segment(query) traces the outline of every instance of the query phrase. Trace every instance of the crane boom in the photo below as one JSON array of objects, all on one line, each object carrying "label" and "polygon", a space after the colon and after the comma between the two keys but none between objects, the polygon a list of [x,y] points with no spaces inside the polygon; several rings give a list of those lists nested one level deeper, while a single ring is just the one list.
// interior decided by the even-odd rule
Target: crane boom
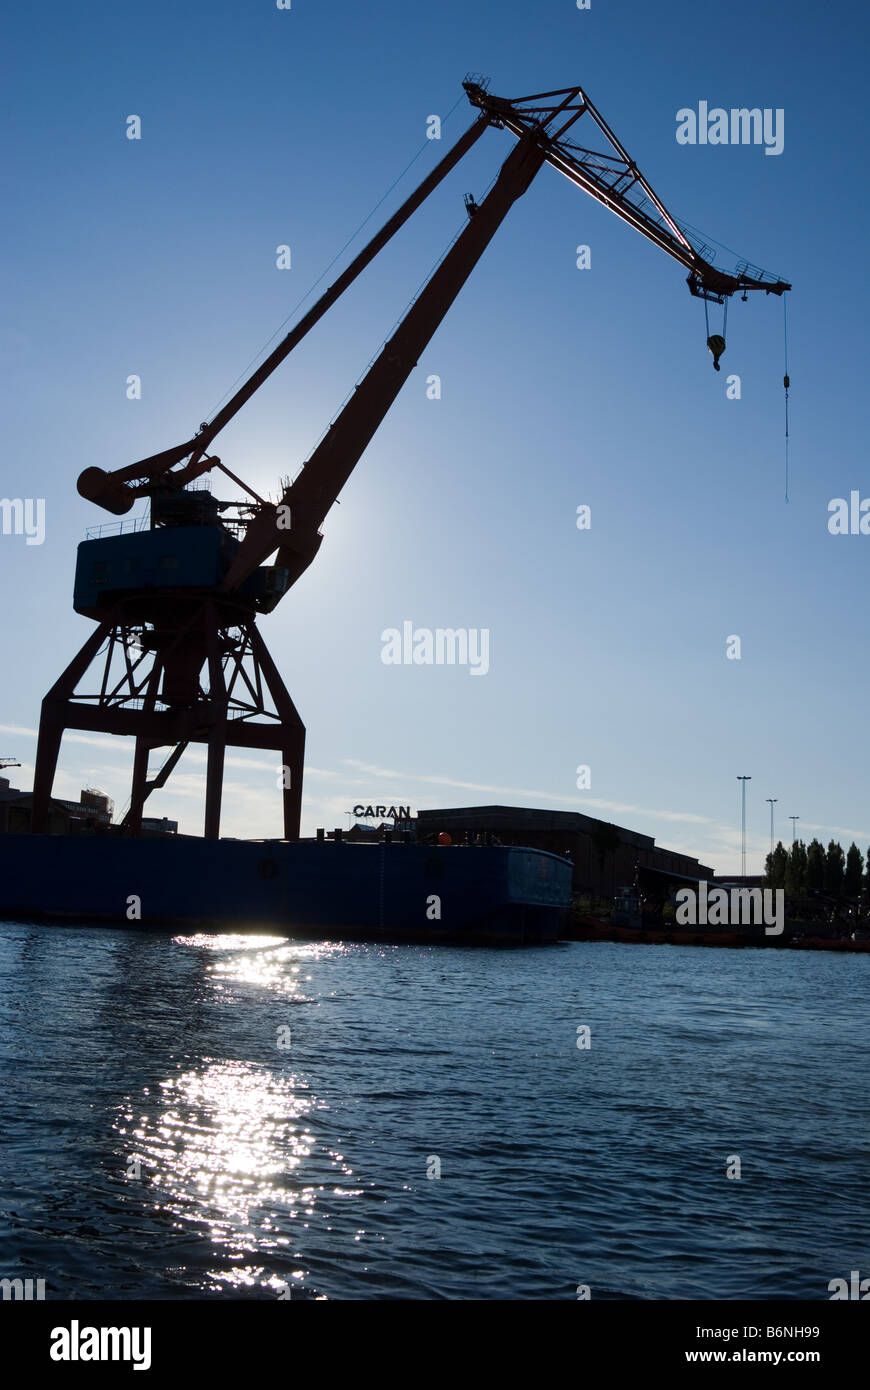
[{"label": "crane boom", "polygon": [[[315,557],[322,539],[318,529],[403,385],[510,206],[546,161],[690,270],[688,285],[693,294],[720,302],[736,290],[760,289],[781,295],[790,285],[761,271],[752,276],[745,264],[732,275],[718,270],[695,248],[647,183],[612,131],[579,86],[512,101],[490,96],[481,83],[468,79],[464,84],[467,95],[489,123],[509,129],[520,142],[505,162],[493,189],[430,280],[293,483],[285,489],[280,503],[291,517],[291,530],[279,529],[278,508],[264,507],[249,525],[241,547],[222,584],[224,594],[235,590],[278,549],[278,564],[288,571],[288,589],[301,575]],[[565,139],[566,131],[587,112],[616,152],[611,155],[582,150]]]},{"label": "crane boom", "polygon": [[[400,390],[510,206],[546,162],[689,270],[687,281],[693,295],[721,303],[736,291],[760,290],[778,295],[791,288],[786,281],[741,261],[729,272],[712,265],[713,253],[708,246],[694,247],[687,233],[665,207],[583,89],[577,86],[511,100],[490,95],[484,82],[469,77],[463,85],[470,102],[481,115],[363,250],[223,407],[191,440],[112,473],[90,467],[79,476],[79,492],[119,515],[129,510],[135,497],[152,490],[157,479],[165,486],[180,488],[215,465],[239,482],[219,460],[206,454],[211,442],[461,159],[489,125],[509,130],[518,141],[482,207],[470,204],[471,221],[433,275],[344,408],[276,506],[257,498],[241,546],[217,592],[231,595],[277,550],[290,587],[309,565],[323,540],[318,529]],[[566,136],[582,116],[588,116],[609,145],[604,151],[582,147]]]}]

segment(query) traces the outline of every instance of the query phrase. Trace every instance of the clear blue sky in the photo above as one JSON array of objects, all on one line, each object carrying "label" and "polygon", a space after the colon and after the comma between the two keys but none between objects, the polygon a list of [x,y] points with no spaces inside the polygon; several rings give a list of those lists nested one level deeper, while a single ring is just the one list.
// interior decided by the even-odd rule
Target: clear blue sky
[{"label": "clear blue sky", "polygon": [[[866,11],[857,5],[641,3],[445,0],[437,5],[266,0],[15,6],[5,20],[4,435],[3,495],[46,498],[45,544],[0,535],[4,615],[0,752],[20,757],[19,785],[30,785],[40,699],[91,629],[70,607],[76,545],[88,526],[110,518],[77,496],[74,481],[87,464],[112,469],[190,437],[423,143],[427,116],[459,107],[370,225],[377,225],[472,118],[459,84],[467,71],[485,72],[507,97],[581,82],[671,211],[755,263],[791,279],[792,502],[783,503],[783,305],[761,295],[731,306],[722,374],[712,372],[701,302],[690,298],[681,267],[547,168],[499,231],[330,515],[317,562],[262,628],[308,728],[305,829],[342,823],[356,801],[427,806],[502,803],[584,810],[653,835],[726,871],[737,869],[737,774],[749,773],[750,869],[760,869],[768,838],[768,796],[778,797],[779,834],[798,813],[803,835],[870,843],[864,740],[868,664],[866,579],[870,537],[828,535],[828,500],[870,487],[866,459]],[[464,217],[463,193],[482,194],[513,140],[493,130],[218,441],[221,457],[260,490],[300,465]],[[491,672],[481,679],[462,668],[383,666],[380,632],[403,623],[491,630]],[[785,109],[785,150],[676,144],[676,111],[699,103]],[[224,833],[278,833],[279,811],[272,760],[240,757],[229,766]],[[126,804],[130,745],[75,735],[65,742],[59,796],[95,784]],[[200,832],[203,753],[189,755],[148,809]],[[725,400],[727,373],[741,374],[742,400]],[[142,401],[124,398],[128,374],[142,375]],[[275,247],[291,244],[293,269],[276,270]],[[142,141],[125,139],[125,118],[142,117]],[[592,530],[575,529],[579,503],[592,506]],[[428,374],[442,376],[442,400],[426,400]],[[592,269],[576,270],[577,244],[591,245]],[[742,660],[725,660],[728,635],[742,637]],[[575,789],[577,764],[591,766],[591,790]]]}]

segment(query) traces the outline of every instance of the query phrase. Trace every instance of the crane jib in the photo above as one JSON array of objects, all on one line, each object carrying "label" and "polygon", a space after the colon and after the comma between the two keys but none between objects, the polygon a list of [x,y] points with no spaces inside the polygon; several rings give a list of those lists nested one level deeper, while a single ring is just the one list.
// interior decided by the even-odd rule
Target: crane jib
[{"label": "crane jib", "polygon": [[[732,273],[714,266],[666,209],[584,90],[578,86],[515,99],[492,96],[482,79],[467,79],[463,85],[470,102],[479,109],[480,115],[340,275],[210,421],[188,441],[111,473],[89,467],[79,477],[79,492],[118,515],[129,510],[137,496],[150,495],[156,487],[181,488],[216,465],[246,489],[221,461],[206,454],[215,437],[295,348],[473,146],[488,126],[508,130],[526,150],[534,148],[540,163],[544,161],[689,270],[687,282],[692,295],[721,303],[736,291],[761,290],[781,296],[790,284],[742,262]],[[307,538],[295,537],[301,552],[313,556],[314,534],[408,375],[407,369],[396,374],[397,389],[385,389],[383,363],[369,372],[300,474],[293,494],[301,499],[294,514],[309,511],[312,476],[317,473],[318,519],[311,521]],[[251,493],[259,507],[248,519],[243,549],[224,584],[224,593],[238,585],[287,538],[276,536],[274,510]],[[448,310],[456,292],[444,293],[450,275],[441,275],[442,263],[427,283],[425,294],[435,284],[441,302],[433,306],[433,293],[427,293],[429,337]],[[593,123],[604,140],[604,150],[594,150],[572,143],[568,132],[581,118]],[[411,337],[412,324],[419,321],[415,303],[390,343]],[[331,440],[344,439],[343,464],[337,464]],[[473,198],[468,206],[476,221],[479,210]],[[466,252],[470,242],[460,239]]]}]

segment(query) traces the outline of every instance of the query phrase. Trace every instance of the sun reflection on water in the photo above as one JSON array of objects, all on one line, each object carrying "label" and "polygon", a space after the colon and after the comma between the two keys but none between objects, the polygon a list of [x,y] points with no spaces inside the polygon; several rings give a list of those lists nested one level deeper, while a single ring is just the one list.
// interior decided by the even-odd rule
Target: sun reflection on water
[{"label": "sun reflection on water", "polygon": [[[205,1271],[204,1289],[259,1290],[280,1298],[303,1288],[306,1275],[293,1251],[292,1222],[308,1225],[313,1218],[330,1214],[317,1206],[328,1193],[330,1202],[360,1195],[348,1180],[354,1175],[341,1154],[319,1144],[310,1124],[315,1111],[326,1109],[326,1103],[314,1096],[304,1076],[288,1069],[286,1056],[271,1066],[240,1059],[189,1056],[158,1084],[126,1099],[113,1127],[123,1139],[124,1152],[137,1156],[149,1206],[169,1217],[175,1230],[202,1239],[217,1261]],[[302,989],[306,966],[332,948],[291,944],[284,937],[199,935],[173,938],[174,944],[216,953],[206,970],[217,992],[225,985],[262,987],[265,996],[300,1003],[309,1002]],[[264,1028],[273,1025],[264,1009]]]}]

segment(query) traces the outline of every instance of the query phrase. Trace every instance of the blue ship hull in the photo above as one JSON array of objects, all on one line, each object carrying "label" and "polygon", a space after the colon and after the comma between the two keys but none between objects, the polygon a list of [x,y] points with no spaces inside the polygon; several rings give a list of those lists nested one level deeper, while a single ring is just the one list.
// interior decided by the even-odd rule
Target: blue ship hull
[{"label": "blue ship hull", "polygon": [[347,842],[206,840],[170,837],[134,839],[110,836],[44,836],[0,834],[0,913],[12,918],[43,918],[120,924],[134,928],[169,925],[231,930],[279,929],[303,934],[508,943],[555,940],[570,899],[571,863],[545,851],[502,846],[448,847],[411,844],[356,844]]}]

